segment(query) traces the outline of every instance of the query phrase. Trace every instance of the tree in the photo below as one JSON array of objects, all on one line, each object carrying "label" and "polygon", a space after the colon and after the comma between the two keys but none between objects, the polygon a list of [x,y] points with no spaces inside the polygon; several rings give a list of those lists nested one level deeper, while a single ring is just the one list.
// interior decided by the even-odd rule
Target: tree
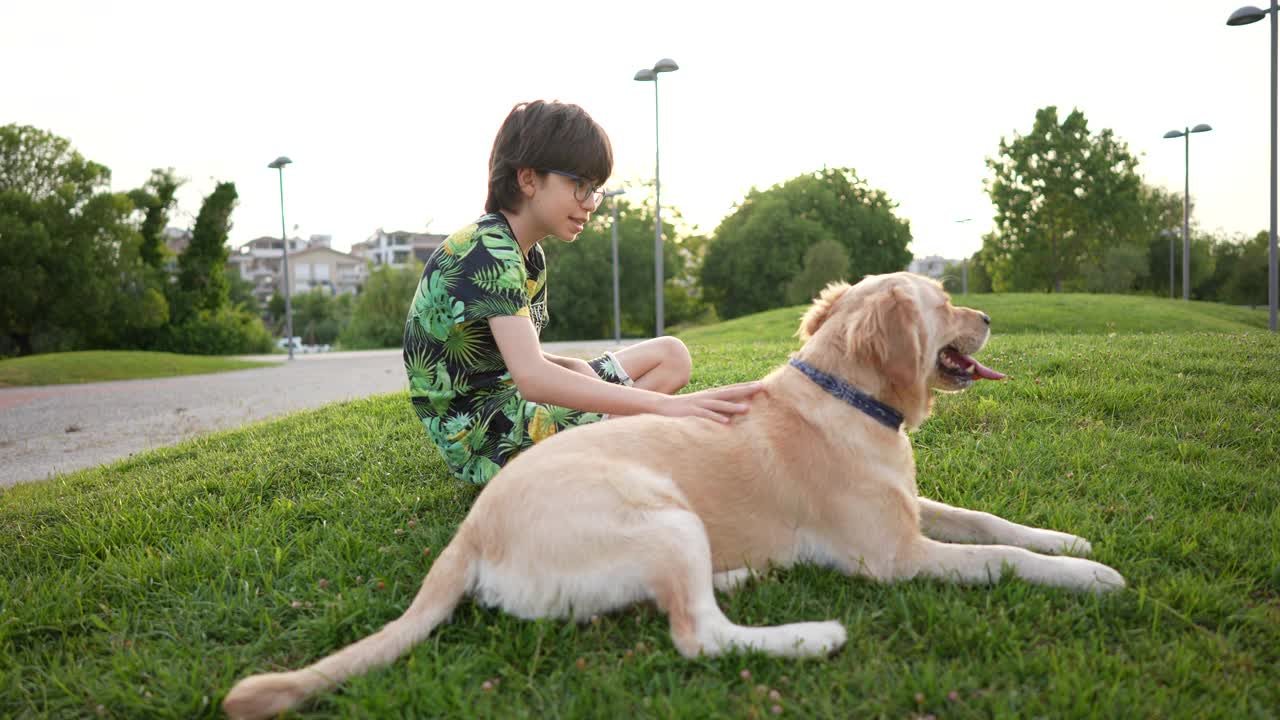
[{"label": "tree", "polygon": [[[542,334],[543,340],[562,340],[613,337],[612,234],[612,208],[603,204],[574,243],[543,241],[542,246],[547,257],[549,322]],[[655,326],[654,219],[651,203],[633,203],[624,198],[614,196],[609,202],[617,203],[618,211],[620,309],[622,333],[633,336],[651,336]],[[687,267],[693,261],[692,248],[685,248],[685,240],[667,220],[679,215],[667,208],[664,212],[664,322],[669,327],[690,320],[700,305],[688,287]]]},{"label": "tree", "polygon": [[1169,271],[1172,250],[1175,267],[1174,291],[1181,286],[1181,271],[1179,263],[1182,252],[1183,201],[1181,194],[1143,184],[1143,196],[1148,254],[1148,271],[1145,281],[1139,283],[1138,289],[1163,297],[1170,296]]},{"label": "tree", "polygon": [[358,349],[396,347],[402,344],[406,320],[423,268],[416,261],[408,268],[395,268],[385,265],[371,269],[362,293],[356,299],[350,321],[340,336],[340,341],[345,347]]},{"label": "tree", "polygon": [[140,257],[145,264],[157,270],[163,268],[167,252],[164,235],[164,231],[168,223],[169,213],[175,202],[176,191],[184,181],[176,177],[172,168],[166,169],[154,169],[148,182],[142,187],[129,192],[129,196],[137,208],[145,214],[139,229],[141,237]]},{"label": "tree", "polygon": [[331,291],[321,288],[314,288],[308,292],[293,296],[292,303],[294,331],[305,344],[331,344],[336,342],[342,330],[350,320],[352,310],[351,295],[334,296]]},{"label": "tree", "polygon": [[9,190],[26,196],[36,203],[55,197],[60,198],[68,208],[80,207],[95,194],[106,189],[110,181],[110,170],[104,166],[87,160],[72,148],[70,141],[34,127],[10,124],[0,128],[0,191]]},{"label": "tree", "polygon": [[260,313],[262,309],[261,305],[254,293],[255,285],[252,281],[245,279],[237,267],[224,267],[224,273],[228,288],[228,302],[230,306],[243,308],[255,313]]},{"label": "tree", "polygon": [[944,267],[943,280],[944,288],[950,293],[961,293],[964,289],[964,277],[967,272],[967,291],[971,294],[992,292],[991,278],[986,269],[986,263],[980,251],[968,258],[967,269],[960,263],[949,264]]},{"label": "tree", "polygon": [[1269,233],[1264,230],[1245,242],[1237,245],[1236,259],[1226,280],[1219,300],[1227,302],[1255,307],[1268,305],[1268,295]]},{"label": "tree", "polygon": [[127,196],[107,191],[110,173],[106,167],[86,160],[64,139],[29,126],[0,126],[0,258],[0,346],[0,352],[24,353],[113,346],[134,330],[163,324],[168,314],[163,300],[138,263],[138,233],[128,218],[134,208]]},{"label": "tree", "polygon": [[1037,111],[1033,129],[1026,135],[1015,135],[1012,140],[1001,139],[998,156],[986,161],[995,176],[986,181],[987,191],[996,209],[996,229],[987,239],[993,286],[996,290],[1049,290],[1061,292],[1067,287],[1082,289],[1082,268],[1102,264],[1108,247],[1136,243],[1147,244],[1143,232],[1145,217],[1141,182],[1136,172],[1137,161],[1109,129],[1090,135],[1086,118],[1077,108],[1060,123],[1056,106],[1049,106]]},{"label": "tree", "polygon": [[845,248],[850,277],[901,270],[911,261],[909,223],[893,215],[896,205],[882,190],[872,189],[851,168],[835,168],[799,176],[763,191],[752,189],[732,213],[721,222],[710,241],[700,275],[704,297],[713,304],[721,317],[727,318],[787,305],[786,288],[802,267],[805,252],[816,243],[830,239]]},{"label": "tree", "polygon": [[1149,255],[1146,249],[1136,244],[1123,244],[1107,248],[1102,263],[1086,268],[1083,273],[1085,287],[1089,292],[1100,293],[1127,293],[1134,290],[1138,282],[1146,278],[1149,272]]},{"label": "tree", "polygon": [[193,230],[191,242],[178,258],[178,282],[176,290],[176,300],[173,304],[174,322],[180,324],[202,311],[215,312],[228,304],[229,289],[224,270],[229,253],[226,243],[231,224],[230,217],[238,198],[234,183],[222,182],[217,185],[212,193],[204,199]]},{"label": "tree", "polygon": [[810,302],[828,284],[832,281],[847,279],[849,260],[844,246],[833,240],[828,239],[817,242],[806,251],[802,270],[788,284],[786,292],[788,304],[800,304]]}]

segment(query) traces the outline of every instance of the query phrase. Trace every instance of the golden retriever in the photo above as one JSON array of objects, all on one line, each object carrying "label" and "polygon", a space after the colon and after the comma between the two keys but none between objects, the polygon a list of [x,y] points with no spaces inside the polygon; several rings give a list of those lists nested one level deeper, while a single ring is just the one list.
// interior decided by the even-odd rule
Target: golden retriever
[{"label": "golden retriever", "polygon": [[615,419],[556,435],[519,455],[492,480],[430,570],[409,610],[377,632],[299,671],[256,675],[238,682],[223,702],[232,718],[271,717],[354,674],[391,662],[442,623],[465,595],[523,618],[570,617],[580,620],[650,599],[668,614],[675,648],[687,657],[750,649],[781,656],[823,656],[841,647],[847,636],[839,621],[809,622],[769,627],[743,627],[730,622],[717,605],[713,589],[731,589],[757,569],[810,562],[886,582],[924,576],[970,583],[990,583],[1008,572],[1029,581],[1077,590],[1102,591],[1124,587],[1119,572],[1090,560],[1031,552],[1090,551],[1089,543],[1073,535],[1025,526],[918,497],[909,431],[921,425],[930,411],[933,390],[959,391],[981,378],[1001,378],[971,357],[989,338],[989,318],[982,312],[953,306],[938,282],[904,272],[829,285],[802,318],[798,334],[806,341],[790,363],[769,373],[747,412],[726,425],[704,419],[642,416]]}]

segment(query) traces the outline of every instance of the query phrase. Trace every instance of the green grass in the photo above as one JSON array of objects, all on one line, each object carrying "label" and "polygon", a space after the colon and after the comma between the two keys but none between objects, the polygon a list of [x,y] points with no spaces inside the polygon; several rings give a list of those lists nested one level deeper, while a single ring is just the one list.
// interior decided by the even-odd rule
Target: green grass
[{"label": "green grass", "polygon": [[[1122,295],[1009,293],[954,295],[952,303],[986,311],[993,319],[992,331],[998,335],[1030,333],[1066,333],[1070,334],[1209,331],[1218,332],[1244,332],[1267,329],[1268,323],[1267,308],[1250,309],[1214,303]],[[687,342],[711,344],[771,337],[786,337],[793,334],[807,305],[773,310],[704,327],[693,328],[680,333]]]},{"label": "green grass", "polygon": [[85,351],[80,352],[54,353],[0,360],[0,387],[71,384],[147,378],[156,378],[239,370],[272,365],[276,363],[248,361],[224,357],[186,355],[158,352],[130,351]]},{"label": "green grass", "polygon": [[[849,645],[828,661],[795,662],[748,654],[687,662],[674,651],[663,616],[638,606],[589,624],[520,620],[464,602],[450,622],[393,666],[356,678],[304,707],[308,717],[770,717],[775,702],[787,717],[1275,717],[1280,695],[1280,339],[1263,332],[1104,333],[997,335],[980,357],[1013,378],[940,399],[933,418],[914,436],[921,491],[940,500],[1083,536],[1094,542],[1095,558],[1120,570],[1130,586],[1099,598],[1007,580],[989,589],[923,581],[883,585],[808,566],[773,574],[720,601],[731,619],[750,625],[837,618],[849,628]],[[135,456],[122,463],[10,489],[0,497],[0,717],[214,717],[225,690],[246,673],[299,666],[377,629],[407,607],[435,553],[447,543],[477,491],[450,480],[401,394],[337,405]],[[786,331],[763,328],[754,342],[692,343],[696,388],[759,377],[797,347]]]}]

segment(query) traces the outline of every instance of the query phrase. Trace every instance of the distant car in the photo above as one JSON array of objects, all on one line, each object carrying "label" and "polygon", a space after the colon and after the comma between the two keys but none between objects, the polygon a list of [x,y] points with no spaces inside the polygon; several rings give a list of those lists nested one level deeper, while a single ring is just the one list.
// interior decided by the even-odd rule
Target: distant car
[{"label": "distant car", "polygon": [[[276,347],[282,350],[288,349],[289,342],[287,338],[279,338],[276,343]],[[294,350],[300,350],[302,346],[302,338],[299,336],[294,336],[292,344]]]}]

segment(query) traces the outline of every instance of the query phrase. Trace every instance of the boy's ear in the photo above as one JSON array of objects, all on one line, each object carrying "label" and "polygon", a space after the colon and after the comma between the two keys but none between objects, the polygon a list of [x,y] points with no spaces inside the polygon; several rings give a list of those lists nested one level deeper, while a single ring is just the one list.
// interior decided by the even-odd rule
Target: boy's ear
[{"label": "boy's ear", "polygon": [[523,196],[527,198],[532,197],[536,189],[536,184],[537,172],[532,168],[517,168],[516,175],[517,184]]}]

